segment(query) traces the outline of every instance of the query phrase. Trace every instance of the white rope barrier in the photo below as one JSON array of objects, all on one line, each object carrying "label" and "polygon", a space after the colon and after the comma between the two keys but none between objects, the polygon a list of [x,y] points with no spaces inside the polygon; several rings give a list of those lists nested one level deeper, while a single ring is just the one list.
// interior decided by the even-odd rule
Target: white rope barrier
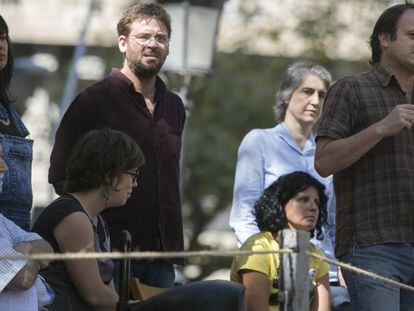
[{"label": "white rope barrier", "polygon": [[[288,254],[297,253],[298,249],[278,249],[280,250],[264,251],[244,251],[240,250],[228,251],[193,251],[171,252],[130,252],[126,253],[122,252],[108,252],[104,253],[88,252],[64,253],[44,253],[25,255],[4,255],[0,256],[0,260],[44,260],[48,261],[67,260],[102,259],[110,259],[114,260],[129,259],[152,259],[205,257],[231,257],[243,255],[266,254]],[[315,253],[307,252],[308,255],[330,264],[332,264],[342,268],[397,287],[414,292],[414,287],[396,281],[366,270],[345,263],[330,259]]]},{"label": "white rope barrier", "polygon": [[231,251],[193,251],[171,252],[127,252],[129,253],[121,252],[87,252],[65,253],[42,253],[26,255],[6,255],[0,256],[0,260],[20,260],[24,259],[29,260],[44,260],[48,261],[65,260],[97,259],[111,259],[115,260],[120,259],[148,259],[171,258],[209,257],[232,257],[240,255],[265,254],[284,253],[294,253],[298,251],[294,249],[278,249],[280,250],[264,251],[243,251],[239,250]]},{"label": "white rope barrier", "polygon": [[313,253],[307,251],[307,254],[320,260],[337,266],[342,268],[346,270],[352,271],[358,274],[360,274],[366,276],[375,280],[381,281],[390,285],[398,287],[406,290],[413,291],[414,291],[414,287],[408,285],[385,277],[372,272],[361,269],[346,263],[341,262],[327,258],[318,254]]}]

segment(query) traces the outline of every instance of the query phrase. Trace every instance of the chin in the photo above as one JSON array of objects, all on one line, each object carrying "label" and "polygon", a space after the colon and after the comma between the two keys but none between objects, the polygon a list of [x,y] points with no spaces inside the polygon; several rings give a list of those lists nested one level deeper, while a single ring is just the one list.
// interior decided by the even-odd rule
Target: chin
[{"label": "chin", "polygon": [[116,206],[124,206],[126,204],[127,200],[128,199],[126,199],[122,201]]},{"label": "chin", "polygon": [[301,124],[308,126],[308,125],[312,126],[317,122],[318,118],[314,117],[306,117],[308,118],[304,118],[301,120]]},{"label": "chin", "polygon": [[313,223],[311,224],[307,224],[303,225],[302,229],[300,230],[309,231],[309,232],[316,226],[316,222],[315,224]]},{"label": "chin", "polygon": [[108,204],[108,208],[116,207],[120,207],[124,205],[125,205],[125,204],[127,200],[115,200],[110,202],[112,203],[109,206]]}]

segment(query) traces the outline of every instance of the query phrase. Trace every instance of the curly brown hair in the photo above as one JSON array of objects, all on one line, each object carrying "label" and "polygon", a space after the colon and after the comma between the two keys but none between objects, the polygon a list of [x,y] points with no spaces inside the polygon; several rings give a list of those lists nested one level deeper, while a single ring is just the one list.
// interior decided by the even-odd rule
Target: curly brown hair
[{"label": "curly brown hair", "polygon": [[130,27],[133,22],[138,19],[143,18],[151,18],[156,19],[162,22],[166,26],[168,33],[168,37],[171,38],[171,17],[164,8],[160,5],[156,3],[146,3],[142,4],[137,4],[127,9],[123,14],[117,25],[118,36],[123,35],[128,37],[130,31]]},{"label": "curly brown hair", "polygon": [[285,209],[286,204],[298,193],[310,187],[314,187],[317,191],[319,196],[319,213],[316,225],[311,231],[311,236],[312,238],[315,234],[317,239],[322,240],[323,238],[323,232],[322,227],[326,225],[327,217],[327,207],[328,197],[324,194],[325,186],[316,179],[307,173],[299,171],[281,176],[266,189],[255,205],[253,213],[256,219],[258,227],[261,231],[269,231],[273,233],[277,233],[286,227],[287,221]]},{"label": "curly brown hair", "polygon": [[106,128],[95,130],[86,133],[75,145],[71,153],[71,155],[66,167],[66,172],[67,176],[64,185],[64,191],[68,192],[85,191],[93,189],[105,184],[113,187],[112,182],[115,177],[128,170],[139,168],[145,163],[144,156],[140,148],[136,142],[126,134],[122,132]]}]

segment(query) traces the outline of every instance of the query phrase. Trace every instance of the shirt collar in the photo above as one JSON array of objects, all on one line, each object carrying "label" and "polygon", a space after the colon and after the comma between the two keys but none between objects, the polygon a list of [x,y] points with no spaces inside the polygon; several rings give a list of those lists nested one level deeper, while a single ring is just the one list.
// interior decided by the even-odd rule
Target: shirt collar
[{"label": "shirt collar", "polygon": [[282,122],[279,124],[274,128],[276,132],[281,138],[282,139],[294,149],[298,151],[299,153],[304,154],[308,153],[310,149],[312,151],[315,147],[316,143],[315,142],[315,135],[312,131],[308,138],[306,142],[303,151],[300,147],[287,128],[284,122]]},{"label": "shirt collar", "polygon": [[393,73],[392,73],[383,67],[380,63],[377,63],[373,66],[372,71],[373,73],[377,78],[382,86],[385,87],[389,86],[390,83],[393,78],[395,78]]},{"label": "shirt collar", "polygon": [[[125,84],[130,88],[134,89],[132,81],[126,76],[118,69],[116,68],[112,68],[111,75],[111,76],[120,81],[120,82]],[[159,76],[157,76],[156,79],[156,97],[159,95],[163,94],[166,90],[166,86]]]}]

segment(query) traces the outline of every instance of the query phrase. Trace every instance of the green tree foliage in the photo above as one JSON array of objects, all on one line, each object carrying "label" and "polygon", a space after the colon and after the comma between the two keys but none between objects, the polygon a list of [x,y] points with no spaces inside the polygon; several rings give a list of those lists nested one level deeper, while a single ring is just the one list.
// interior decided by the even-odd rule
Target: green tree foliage
[{"label": "green tree foliage", "polygon": [[[392,4],[396,4],[399,1],[388,0],[369,0],[361,1],[357,0],[341,1],[336,1],[326,0],[324,1],[306,1],[302,3],[298,7],[294,14],[298,21],[296,32],[301,39],[305,41],[306,47],[305,55],[324,61],[334,57],[337,51],[337,47],[341,44],[341,40],[348,34],[353,34],[354,37],[365,38],[366,43],[379,14]],[[400,1],[402,4],[406,1]]]}]

